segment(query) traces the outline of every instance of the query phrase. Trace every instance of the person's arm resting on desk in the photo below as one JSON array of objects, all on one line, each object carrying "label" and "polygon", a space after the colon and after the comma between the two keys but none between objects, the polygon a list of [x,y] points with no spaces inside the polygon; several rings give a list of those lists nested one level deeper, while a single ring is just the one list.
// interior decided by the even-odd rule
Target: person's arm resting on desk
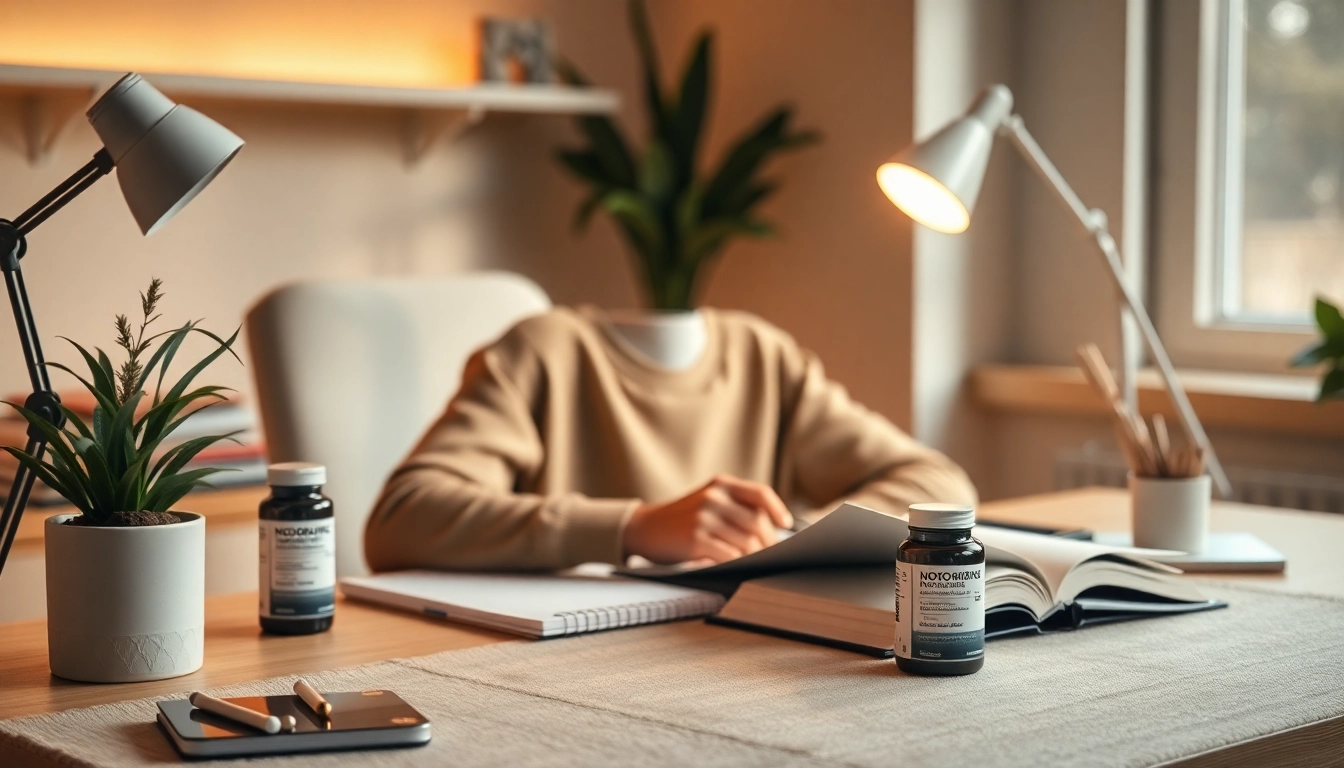
[{"label": "person's arm resting on desk", "polygon": [[526,341],[512,333],[496,345],[473,354],[464,371],[462,388],[443,416],[389,480],[365,530],[365,556],[375,571],[412,568],[491,569],[558,569],[584,562],[623,562],[622,533],[626,518],[641,502],[637,499],[595,499],[576,494],[546,496],[514,492],[519,479],[538,472],[546,452],[524,390],[541,392],[544,373],[535,357],[520,349]]},{"label": "person's arm resting on desk", "polygon": [[814,355],[798,348],[791,338],[785,340],[781,357],[782,377],[794,393],[784,395],[793,408],[787,415],[780,459],[781,487],[789,497],[802,497],[813,509],[800,515],[812,521],[847,500],[880,511],[903,514],[910,504],[925,502],[976,503],[978,494],[963,469],[939,452],[919,443],[882,416],[852,400],[843,386],[827,378],[821,363]]},{"label": "person's arm resting on desk", "polygon": [[722,354],[705,356],[700,385],[620,371],[593,326],[571,311],[559,310],[522,324],[468,361],[461,389],[445,413],[388,482],[365,530],[365,554],[373,570],[421,568],[542,570],[563,568],[590,561],[620,563],[633,554],[658,562],[731,559],[775,543],[777,530],[794,523],[781,497],[806,504],[813,516],[847,499],[895,513],[918,501],[974,502],[975,492],[963,473],[943,455],[919,445],[884,418],[853,402],[839,385],[826,379],[819,362],[779,329],[740,313],[712,314]]}]

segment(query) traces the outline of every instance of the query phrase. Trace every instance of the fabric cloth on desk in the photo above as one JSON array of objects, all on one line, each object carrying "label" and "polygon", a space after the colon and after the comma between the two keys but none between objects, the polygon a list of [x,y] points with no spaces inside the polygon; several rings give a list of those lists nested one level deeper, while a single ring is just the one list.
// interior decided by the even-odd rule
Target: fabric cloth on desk
[{"label": "fabric cloth on desk", "polygon": [[[901,675],[892,662],[699,623],[679,623],[533,643],[509,643],[305,676],[321,690],[357,690],[375,687],[393,689],[432,719],[434,740],[425,748],[271,758],[257,764],[293,766],[398,765],[677,765],[866,766],[959,764],[1148,766],[1344,714],[1344,600],[1268,593],[1223,585],[1214,594],[1233,603],[1225,610],[1090,628],[1079,632],[992,642],[982,672],[963,678],[920,678]],[[151,699],[0,722],[0,763],[19,755],[63,765],[143,766],[177,761],[176,753],[154,723]],[[222,696],[287,692],[292,677],[211,691]]]}]

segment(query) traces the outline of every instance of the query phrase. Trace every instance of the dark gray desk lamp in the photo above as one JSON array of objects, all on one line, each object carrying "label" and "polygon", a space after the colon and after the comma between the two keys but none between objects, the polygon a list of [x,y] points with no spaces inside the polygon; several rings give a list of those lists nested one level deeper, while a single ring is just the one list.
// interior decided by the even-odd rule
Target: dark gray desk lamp
[{"label": "dark gray desk lamp", "polygon": [[[176,104],[136,74],[127,74],[93,104],[86,116],[104,144],[91,161],[14,220],[0,219],[0,261],[33,392],[24,405],[56,426],[63,426],[65,420],[58,396],[52,391],[20,266],[27,247],[25,236],[115,167],[124,198],[143,234],[153,233],[199,193],[242,147],[243,141],[227,129],[193,109]],[[36,477],[20,464],[8,495],[0,522],[0,568],[2,572]],[[41,458],[48,444],[38,429],[29,427],[26,453]]]}]

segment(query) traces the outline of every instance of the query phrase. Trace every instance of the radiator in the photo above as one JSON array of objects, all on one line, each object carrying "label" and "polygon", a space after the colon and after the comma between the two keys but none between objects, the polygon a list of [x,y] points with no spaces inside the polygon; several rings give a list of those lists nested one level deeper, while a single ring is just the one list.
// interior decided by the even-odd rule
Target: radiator
[{"label": "radiator", "polygon": [[[1227,466],[1226,471],[1233,488],[1232,500],[1253,504],[1344,514],[1344,478],[1329,476],[1245,467]],[[1061,490],[1091,486],[1126,487],[1128,469],[1121,454],[1090,443],[1080,448],[1065,451],[1057,455],[1054,461],[1055,488]]]}]

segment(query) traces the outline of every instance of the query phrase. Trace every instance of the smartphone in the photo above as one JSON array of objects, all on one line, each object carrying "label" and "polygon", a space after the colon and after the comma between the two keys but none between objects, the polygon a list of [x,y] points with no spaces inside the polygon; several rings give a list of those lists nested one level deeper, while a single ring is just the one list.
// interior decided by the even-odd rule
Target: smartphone
[{"label": "smartphone", "polygon": [[232,703],[279,717],[290,714],[298,721],[295,730],[272,735],[194,707],[185,699],[158,702],[158,722],[182,756],[204,758],[303,753],[371,748],[419,746],[428,743],[431,737],[429,720],[394,693],[385,689],[353,692],[322,693],[332,707],[330,718],[321,717],[295,695],[245,697],[225,699]]}]

